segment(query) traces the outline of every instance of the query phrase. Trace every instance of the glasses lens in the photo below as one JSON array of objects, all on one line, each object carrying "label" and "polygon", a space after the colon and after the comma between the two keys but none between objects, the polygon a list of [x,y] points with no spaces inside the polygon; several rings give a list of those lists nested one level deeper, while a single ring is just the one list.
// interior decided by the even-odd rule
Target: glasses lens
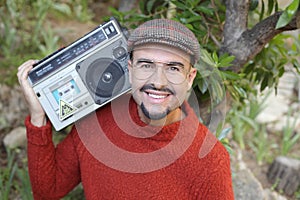
[{"label": "glasses lens", "polygon": [[[164,73],[168,81],[174,84],[180,84],[184,82],[186,78],[186,71],[183,66],[170,63],[163,63],[164,65],[163,64]],[[157,64],[153,62],[137,62],[133,67],[134,75],[137,79],[144,80],[150,78],[157,70]]]},{"label": "glasses lens", "polygon": [[186,73],[183,69],[182,67],[170,67],[166,69],[165,70],[165,74],[169,82],[176,84],[180,84],[184,82],[186,78]]}]

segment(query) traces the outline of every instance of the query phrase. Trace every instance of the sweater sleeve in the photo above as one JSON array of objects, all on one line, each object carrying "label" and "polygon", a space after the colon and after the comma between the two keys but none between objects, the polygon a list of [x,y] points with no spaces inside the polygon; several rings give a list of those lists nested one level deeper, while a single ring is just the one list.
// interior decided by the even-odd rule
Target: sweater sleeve
[{"label": "sweater sleeve", "polygon": [[80,181],[80,174],[78,157],[76,151],[73,141],[72,135],[73,129],[65,139],[56,147],[52,141],[52,127],[50,122],[48,121],[46,125],[42,127],[37,127],[30,123],[30,115],[25,120],[25,125],[26,127],[28,144],[27,148],[29,173],[33,194],[35,199],[58,199],[64,196],[74,188]]}]

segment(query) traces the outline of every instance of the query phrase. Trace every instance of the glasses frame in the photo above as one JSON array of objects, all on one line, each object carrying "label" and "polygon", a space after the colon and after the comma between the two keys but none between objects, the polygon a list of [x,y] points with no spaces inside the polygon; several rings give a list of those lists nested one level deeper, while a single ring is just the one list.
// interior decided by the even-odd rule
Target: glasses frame
[{"label": "glasses frame", "polygon": [[[190,63],[188,71],[187,69],[186,69],[184,64],[180,62],[176,61],[165,62],[163,61],[155,61],[150,59],[143,58],[139,59],[138,59],[135,61],[132,60],[132,65],[133,73],[134,77],[140,80],[146,80],[148,79],[156,73],[160,63],[161,67],[166,67],[166,66],[170,67],[174,66],[178,66],[182,68],[184,73],[184,78],[182,81],[178,82],[174,82],[168,78],[167,74],[166,73],[164,69],[164,74],[169,82],[175,84],[181,84],[186,80],[188,75],[191,73],[191,68],[193,67]],[[140,62],[145,63],[154,64],[155,68],[155,72],[154,70],[153,73],[148,76],[144,78],[142,78],[138,76],[135,75],[135,71],[136,73],[138,63],[142,63]]]}]

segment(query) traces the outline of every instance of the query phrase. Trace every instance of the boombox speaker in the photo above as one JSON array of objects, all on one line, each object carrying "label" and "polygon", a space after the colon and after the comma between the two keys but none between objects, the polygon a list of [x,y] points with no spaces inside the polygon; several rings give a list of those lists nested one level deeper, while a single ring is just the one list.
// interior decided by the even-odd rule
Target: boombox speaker
[{"label": "boombox speaker", "polygon": [[128,54],[126,48],[126,41],[119,40],[102,50],[96,53],[75,66],[77,71],[88,90],[93,99],[96,104],[102,104],[108,100],[122,92],[124,85],[128,88],[129,87],[127,63],[128,61]]}]

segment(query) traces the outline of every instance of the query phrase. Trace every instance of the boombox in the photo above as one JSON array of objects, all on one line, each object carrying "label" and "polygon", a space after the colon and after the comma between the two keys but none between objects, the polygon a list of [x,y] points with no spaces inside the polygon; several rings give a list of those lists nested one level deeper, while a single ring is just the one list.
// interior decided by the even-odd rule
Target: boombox
[{"label": "boombox", "polygon": [[69,45],[48,56],[36,63],[34,67],[29,73],[28,80],[36,94],[42,106],[55,129],[58,131],[69,125],[123,94],[129,92],[131,88],[128,78],[128,68],[127,70],[129,56],[127,50],[127,30],[121,27],[115,19],[111,17],[110,21],[104,23]]}]

